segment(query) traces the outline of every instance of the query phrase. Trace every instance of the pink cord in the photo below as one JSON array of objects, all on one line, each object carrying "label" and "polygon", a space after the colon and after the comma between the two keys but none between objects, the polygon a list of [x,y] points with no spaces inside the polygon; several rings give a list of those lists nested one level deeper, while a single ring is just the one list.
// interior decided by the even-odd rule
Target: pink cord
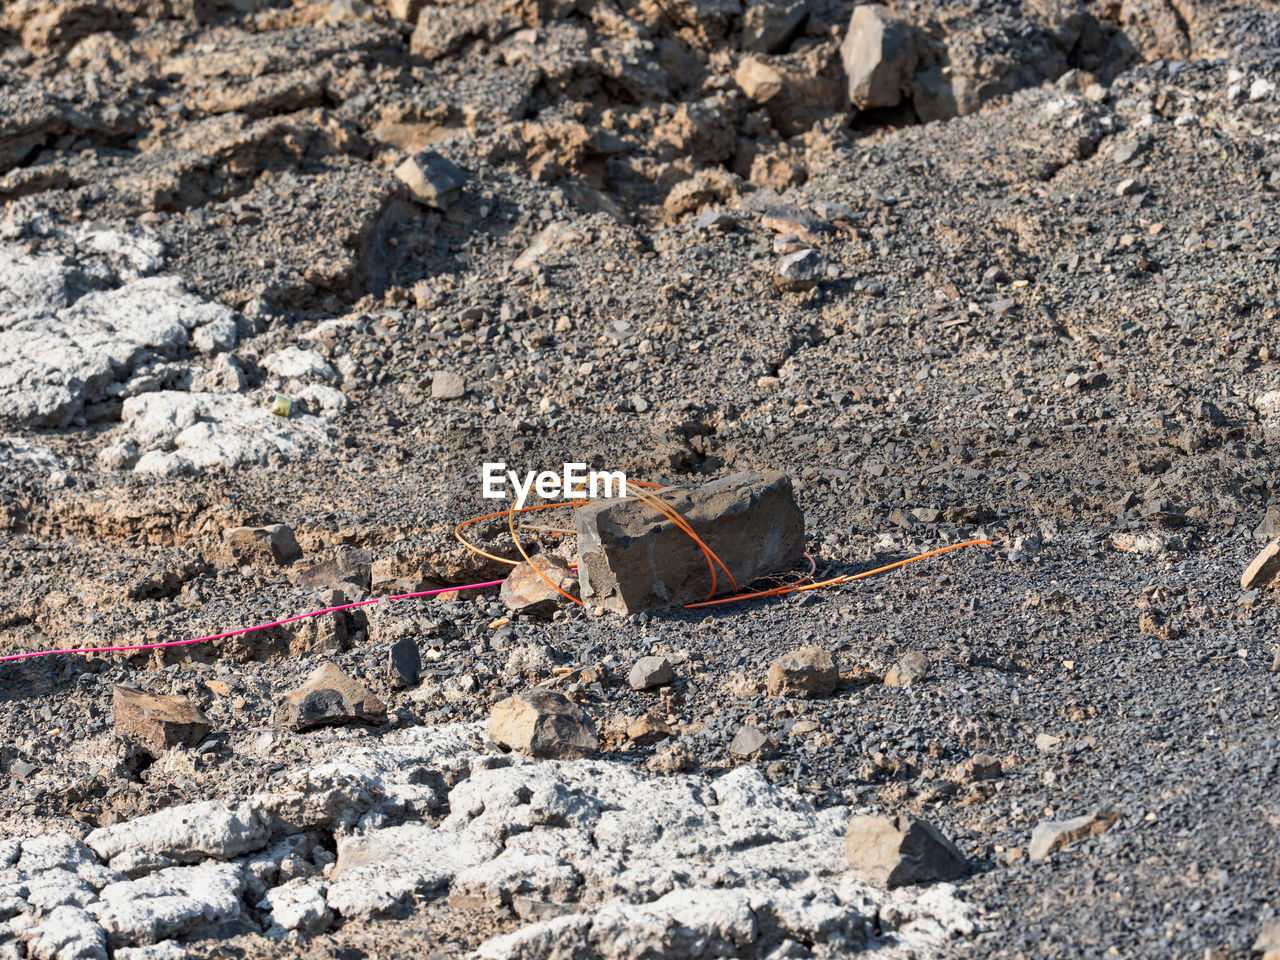
[{"label": "pink cord", "polygon": [[401,600],[435,595],[448,592],[500,586],[503,580],[485,582],[400,595],[380,597],[314,611],[273,622],[239,629],[215,635],[187,640],[138,645],[37,651],[10,655],[0,657],[0,663],[28,658],[65,654],[82,654],[146,650],[202,643],[266,629],[321,615],[374,604],[387,600]]}]

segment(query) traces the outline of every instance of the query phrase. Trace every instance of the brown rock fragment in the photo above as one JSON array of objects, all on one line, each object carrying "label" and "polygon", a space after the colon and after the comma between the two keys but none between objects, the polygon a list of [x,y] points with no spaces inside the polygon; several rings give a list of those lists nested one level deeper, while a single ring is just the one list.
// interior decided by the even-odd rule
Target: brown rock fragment
[{"label": "brown rock fragment", "polygon": [[117,733],[136,742],[154,757],[158,757],[175,745],[195,745],[208,735],[211,729],[209,721],[200,709],[184,697],[151,694],[128,686],[115,686],[113,693],[113,708],[114,726]]},{"label": "brown rock fragment", "polygon": [[580,759],[594,755],[598,751],[599,742],[594,723],[587,713],[562,695],[551,691],[535,688],[502,701],[495,705],[490,715],[489,736],[497,745],[527,756],[549,759]]},{"label": "brown rock fragment", "polygon": [[825,697],[834,692],[839,681],[839,673],[830,652],[811,646],[798,649],[774,660],[770,666],[767,681],[767,689],[770,696],[813,698]]},{"label": "brown rock fragment", "polygon": [[1280,538],[1269,543],[1255,558],[1246,569],[1241,578],[1241,590],[1263,589],[1273,586],[1280,571]]},{"label": "brown rock fragment", "polygon": [[547,578],[574,597],[579,596],[580,589],[577,575],[563,558],[545,554],[536,554],[529,560],[516,565],[503,583],[499,596],[506,607],[514,612],[537,616],[549,616],[564,603],[569,602],[548,583]]}]

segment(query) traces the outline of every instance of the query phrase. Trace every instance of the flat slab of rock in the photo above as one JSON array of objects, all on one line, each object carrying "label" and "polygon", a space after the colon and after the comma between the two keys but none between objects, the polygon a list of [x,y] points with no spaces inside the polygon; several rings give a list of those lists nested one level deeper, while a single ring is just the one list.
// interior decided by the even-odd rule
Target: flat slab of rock
[{"label": "flat slab of rock", "polygon": [[851,869],[860,878],[879,887],[890,889],[906,885],[954,879],[964,874],[967,869],[967,860],[951,842],[929,823],[906,816],[855,816],[850,820],[846,833],[845,846]]},{"label": "flat slab of rock", "polygon": [[287,693],[279,705],[276,720],[276,726],[300,732],[317,727],[359,723],[379,724],[386,719],[386,705],[362,684],[347,675],[332,663],[324,663],[312,673],[302,687]]},{"label": "flat slab of rock", "polygon": [[580,595],[579,578],[563,558],[545,554],[536,554],[528,561],[523,561],[514,567],[501,586],[499,596],[504,605],[513,612],[534,616],[551,616],[562,604],[570,602],[548,583],[548,579],[575,598]]},{"label": "flat slab of rock", "polygon": [[810,698],[826,697],[834,692],[839,682],[839,673],[833,658],[829,652],[817,647],[804,647],[775,659],[770,666],[767,679],[767,690],[770,696]]},{"label": "flat slab of rock", "polygon": [[1273,586],[1280,572],[1280,538],[1266,546],[1247,567],[1241,578],[1241,590],[1261,589]]},{"label": "flat slab of rock", "polygon": [[137,743],[154,757],[158,757],[173,747],[180,745],[196,745],[209,734],[211,727],[207,718],[199,708],[184,697],[151,694],[128,686],[115,686],[113,693],[113,717],[116,732]]},{"label": "flat slab of rock", "polygon": [[1104,809],[1091,814],[1060,821],[1043,821],[1034,828],[1028,850],[1028,856],[1034,860],[1046,859],[1049,854],[1083,838],[1102,834],[1121,817],[1117,811]]},{"label": "flat slab of rock", "polygon": [[641,691],[663,686],[671,683],[674,678],[674,672],[671,664],[665,657],[657,656],[647,656],[639,659],[633,666],[629,674],[628,681],[633,690]]},{"label": "flat slab of rock", "polygon": [[585,711],[560,694],[542,689],[534,689],[499,702],[492,710],[489,723],[489,737],[499,746],[530,757],[556,759],[578,759],[592,756],[598,751],[599,743],[594,723]]},{"label": "flat slab of rock", "polygon": [[[704,600],[713,586],[708,564],[697,544],[673,523],[637,498],[625,498],[593,501],[576,512],[582,599],[623,615]],[[657,493],[668,506],[673,507],[726,566],[741,587],[757,577],[787,569],[799,560],[804,551],[804,518],[794,499],[790,479],[785,474],[744,472],[693,488],[669,488]],[[715,594],[733,591],[729,578],[717,567]]]}]

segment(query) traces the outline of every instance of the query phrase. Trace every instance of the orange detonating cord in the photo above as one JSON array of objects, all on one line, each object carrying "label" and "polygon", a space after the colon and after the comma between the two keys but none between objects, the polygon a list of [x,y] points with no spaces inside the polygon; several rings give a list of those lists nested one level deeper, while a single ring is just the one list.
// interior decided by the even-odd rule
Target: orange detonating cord
[{"label": "orange detonating cord", "polygon": [[[705,600],[684,605],[687,610],[753,599],[780,596],[853,582],[962,548],[977,546],[995,546],[992,540],[978,539],[950,545],[857,574],[839,576],[816,582],[808,582],[817,566],[806,553],[811,565],[810,573],[800,575],[792,582],[763,590],[745,592],[740,588],[728,567],[696,533],[686,519],[670,504],[665,502],[656,494],[640,489],[663,490],[662,485],[628,480],[628,495],[650,507],[692,539],[702,552],[707,562],[712,585]],[[522,558],[541,579],[555,591],[579,606],[585,605],[581,599],[574,597],[549,578],[532,559],[519,538],[515,516],[520,513],[566,507],[576,510],[588,501],[581,499],[573,499],[516,508],[514,504],[506,510],[479,516],[462,522],[455,527],[455,537],[464,547],[488,559],[514,566],[520,562],[487,552],[465,539],[461,532],[468,526],[505,516],[512,542]],[[723,597],[715,598],[718,582],[717,567],[722,570],[732,586],[734,593]],[[520,525],[519,529],[531,529],[575,536],[575,530],[535,525]]]}]

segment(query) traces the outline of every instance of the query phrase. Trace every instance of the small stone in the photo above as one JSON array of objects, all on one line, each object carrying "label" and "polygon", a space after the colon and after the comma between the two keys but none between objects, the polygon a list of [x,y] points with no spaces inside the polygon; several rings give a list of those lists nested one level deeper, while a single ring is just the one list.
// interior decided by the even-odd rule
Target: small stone
[{"label": "small stone", "polygon": [[822,648],[809,646],[799,649],[776,659],[770,665],[767,680],[767,691],[770,696],[795,697],[811,699],[829,696],[835,691],[839,681],[839,673],[831,654]]},{"label": "small stone", "polygon": [[1280,573],[1280,538],[1266,546],[1247,567],[1241,578],[1241,589],[1245,591],[1272,587]]},{"label": "small stone", "polygon": [[1116,188],[1116,195],[1119,197],[1125,197],[1132,196],[1141,192],[1141,187],[1135,179],[1131,178],[1126,178],[1119,183]]},{"label": "small stone", "polygon": [[640,691],[668,685],[674,680],[674,672],[671,664],[665,657],[657,656],[647,656],[639,659],[632,668],[629,675],[629,683],[633,690]]},{"label": "small stone", "polygon": [[921,682],[930,675],[930,662],[926,654],[919,651],[910,651],[901,658],[890,670],[883,681],[887,685],[897,687],[904,687]]},{"label": "small stone", "polygon": [[1043,821],[1034,828],[1028,850],[1029,857],[1034,860],[1045,859],[1051,852],[1064,848],[1070,844],[1085,837],[1101,835],[1120,818],[1120,814],[1114,810],[1104,809],[1091,814],[1062,821]]},{"label": "small stone", "polygon": [[776,753],[776,745],[765,733],[755,726],[745,725],[739,728],[730,745],[729,749],[731,754],[737,757],[747,759],[766,759]]},{"label": "small stone", "polygon": [[360,683],[344,673],[332,663],[324,663],[312,672],[301,687],[286,694],[277,709],[276,724],[278,728],[300,732],[322,726],[342,725],[358,722],[376,724],[386,719],[386,705]]},{"label": "small stone", "polygon": [[782,205],[767,209],[761,219],[762,225],[778,234],[785,235],[793,235],[811,241],[819,240],[824,236],[834,233],[832,225],[807,209],[794,205]]},{"label": "small stone", "polygon": [[459,197],[467,178],[466,174],[450,161],[434,151],[426,150],[412,154],[396,168],[395,174],[423,204],[443,210],[449,209]]},{"label": "small stone", "polygon": [[390,647],[388,661],[388,672],[393,686],[402,687],[411,686],[417,682],[421,669],[421,659],[416,640],[410,637],[403,637]]},{"label": "small stone", "polygon": [[694,226],[695,230],[702,232],[716,231],[721,232],[732,230],[737,224],[737,219],[728,213],[711,207],[706,207],[700,212],[695,221]]},{"label": "small stone", "polygon": [[509,610],[530,616],[549,617],[568,600],[546,581],[549,580],[572,597],[580,597],[580,588],[578,575],[562,557],[545,554],[536,554],[528,561],[523,561],[515,566],[504,581],[498,597]]},{"label": "small stone", "polygon": [[1000,778],[1003,773],[1002,765],[1000,760],[988,754],[975,754],[956,768],[953,779],[963,782],[975,782]]},{"label": "small stone", "polygon": [[845,849],[853,873],[864,881],[887,889],[939,880],[952,880],[964,874],[968,866],[966,858],[948,839],[929,823],[906,816],[877,816],[861,815],[851,818],[846,834]]},{"label": "small stone", "polygon": [[40,768],[38,765],[24,760],[14,760],[9,767],[9,774],[20,779],[25,778],[37,772]]},{"label": "small stone", "polygon": [[498,746],[527,756],[544,759],[580,759],[592,756],[598,751],[599,743],[594,722],[586,712],[559,693],[536,688],[506,699],[493,706],[489,722],[489,736]]},{"label": "small stone", "polygon": [[465,394],[465,381],[459,374],[449,371],[438,371],[433,374],[431,385],[431,398],[449,400],[462,398]]},{"label": "small stone", "polygon": [[784,256],[779,260],[774,279],[775,284],[781,291],[802,292],[812,289],[827,276],[827,259],[817,251],[812,249],[802,249]]},{"label": "small stone", "polygon": [[283,523],[259,527],[246,526],[230,528],[223,531],[223,561],[230,566],[261,564],[288,565],[301,558],[302,554],[291,527]]},{"label": "small stone", "polygon": [[1048,733],[1041,733],[1036,736],[1034,741],[1036,749],[1043,753],[1049,753],[1054,751],[1062,741],[1062,738]]},{"label": "small stone", "polygon": [[115,730],[119,734],[137,743],[154,757],[159,757],[172,747],[180,745],[193,746],[203,740],[211,730],[209,721],[199,708],[184,697],[151,694],[135,688],[119,685],[114,688],[112,706]]},{"label": "small stone", "polygon": [[627,738],[641,747],[651,746],[674,735],[676,731],[660,717],[651,713],[647,713],[629,725],[627,729]]}]

